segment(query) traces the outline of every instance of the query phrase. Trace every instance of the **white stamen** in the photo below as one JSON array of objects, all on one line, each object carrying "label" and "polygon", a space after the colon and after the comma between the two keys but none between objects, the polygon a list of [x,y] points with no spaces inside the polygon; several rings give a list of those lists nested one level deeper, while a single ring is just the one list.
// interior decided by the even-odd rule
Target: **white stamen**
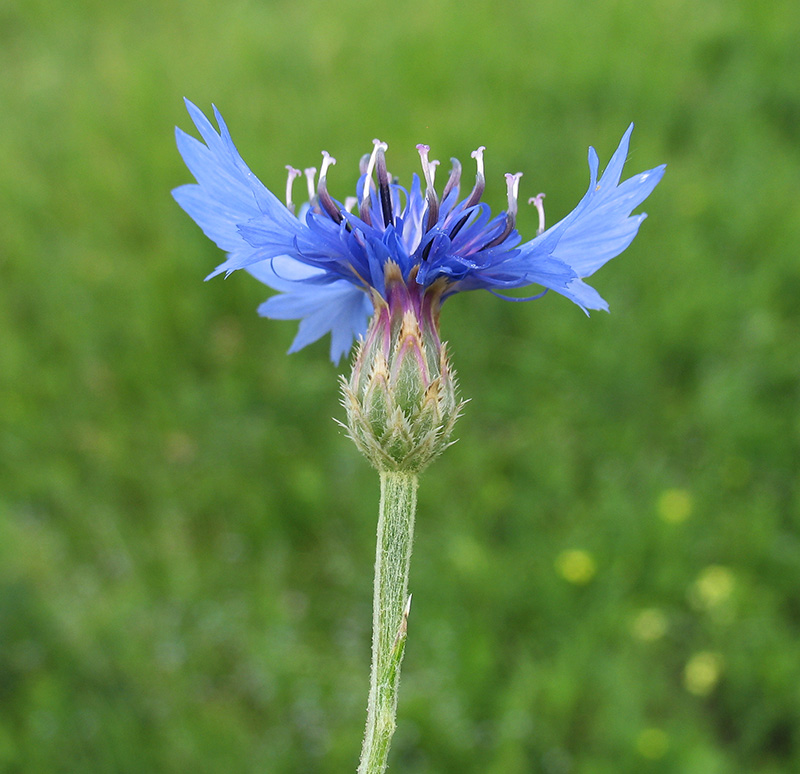
[{"label": "white stamen", "polygon": [[440,160],[431,160],[429,163],[430,169],[431,187],[434,188],[436,167],[440,165]]},{"label": "white stamen", "polygon": [[328,168],[336,164],[336,159],[331,156],[328,152],[323,150],[322,152],[323,160],[322,165],[320,171],[320,181],[326,178]]},{"label": "white stamen", "polygon": [[522,176],[521,172],[514,174],[508,173],[504,174],[507,182],[508,212],[513,215],[516,215],[518,207],[517,208],[519,185],[519,181]]},{"label": "white stamen", "polygon": [[537,236],[545,231],[545,217],[543,201],[542,201],[545,197],[545,193],[539,193],[538,195],[529,199],[527,204],[532,204],[537,208],[539,220],[539,224],[537,232]]},{"label": "white stamen", "polygon": [[472,152],[471,155],[472,158],[476,159],[477,168],[477,172],[478,176],[484,176],[484,165],[483,154],[485,150],[485,146],[479,146],[479,148]]},{"label": "white stamen", "polygon": [[384,151],[388,150],[388,145],[382,142],[378,139],[373,139],[373,150],[370,156],[366,172],[366,176],[364,190],[364,198],[368,198],[370,189],[372,185],[372,177],[376,162],[377,154],[380,148]]},{"label": "white stamen", "polygon": [[290,211],[294,212],[294,205],[292,199],[292,193],[293,183],[296,178],[302,174],[300,170],[294,168],[290,165],[286,165],[286,167],[288,174],[286,186],[286,206]]},{"label": "white stamen", "polygon": [[312,201],[316,195],[315,176],[317,171],[315,167],[305,168],[304,172],[307,182],[308,195],[309,201]]},{"label": "white stamen", "polygon": [[344,204],[344,208],[346,212],[352,213],[354,208],[357,206],[358,202],[357,198],[353,196],[349,196],[345,198]]},{"label": "white stamen", "polygon": [[430,146],[423,144],[417,144],[416,147],[419,153],[421,160],[421,164],[426,184],[427,190],[433,190],[434,186],[435,166],[439,163],[438,161],[432,162],[428,160],[428,154],[430,150]]}]

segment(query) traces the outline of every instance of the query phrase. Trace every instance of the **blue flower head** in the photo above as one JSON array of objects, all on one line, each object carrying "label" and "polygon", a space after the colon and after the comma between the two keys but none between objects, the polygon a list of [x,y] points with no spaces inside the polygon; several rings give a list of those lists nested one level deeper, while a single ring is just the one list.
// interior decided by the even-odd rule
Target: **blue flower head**
[{"label": "blue flower head", "polygon": [[508,209],[495,216],[481,199],[484,187],[483,146],[473,153],[477,168],[475,183],[465,197],[461,196],[462,167],[456,159],[440,194],[435,187],[436,161],[429,159],[429,146],[417,145],[422,165],[422,180],[415,174],[408,190],[391,179],[386,167],[385,144],[374,140],[372,152],[362,158],[355,196],[340,202],[328,193],[327,174],[335,160],[325,151],[318,177],[314,168],[305,170],[309,201],[295,213],[292,184],[303,173],[289,166],[284,204],[258,180],[242,159],[219,112],[213,108],[219,131],[193,103],[186,104],[203,143],[177,128],[178,149],[197,182],[174,189],[173,197],[228,257],[208,278],[243,268],[279,293],[262,304],[258,313],[275,319],[300,319],[299,331],[289,351],[296,351],[330,332],[332,359],[337,363],[350,349],[355,338],[365,335],[369,318],[383,308],[399,304],[398,312],[413,311],[438,342],[438,316],[442,301],[457,292],[484,288],[502,297],[503,291],[533,285],[549,290],[562,294],[584,309],[607,309],[607,303],[584,280],[629,246],[646,215],[630,213],[646,199],[663,176],[664,165],[641,173],[619,183],[633,126],[628,128],[600,179],[595,149],[589,149],[590,184],[587,192],[571,213],[545,231],[542,193],[529,200],[539,211],[539,229],[535,238],[523,243],[515,227],[521,173],[507,175]]}]

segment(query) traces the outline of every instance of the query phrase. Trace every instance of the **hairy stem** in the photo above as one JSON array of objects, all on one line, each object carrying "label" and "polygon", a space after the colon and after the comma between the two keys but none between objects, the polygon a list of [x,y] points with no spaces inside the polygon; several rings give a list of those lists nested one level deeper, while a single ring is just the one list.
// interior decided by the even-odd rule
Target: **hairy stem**
[{"label": "hairy stem", "polygon": [[384,471],[381,475],[381,495],[377,537],[373,608],[373,626],[372,659],[367,724],[358,774],[384,774],[386,767],[391,739],[394,733],[400,670],[406,639],[406,625],[410,602],[407,591],[418,481],[416,474]]}]

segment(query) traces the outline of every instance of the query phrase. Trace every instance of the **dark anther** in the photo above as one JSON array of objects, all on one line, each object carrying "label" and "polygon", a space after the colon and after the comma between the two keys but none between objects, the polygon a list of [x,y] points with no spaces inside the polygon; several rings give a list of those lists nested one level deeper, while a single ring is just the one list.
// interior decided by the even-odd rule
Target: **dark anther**
[{"label": "dark anther", "polygon": [[365,193],[362,199],[362,201],[359,207],[359,217],[366,225],[371,226],[372,224],[370,210],[370,198],[368,190],[366,188],[371,181],[367,180],[365,186]]},{"label": "dark anther", "polygon": [[426,226],[426,232],[430,230],[436,223],[438,219],[439,209],[439,203],[437,199],[435,191],[430,188],[426,192],[426,199],[428,206],[428,214]]},{"label": "dark anther", "polygon": [[335,223],[340,224],[343,219],[341,212],[327,191],[326,177],[328,168],[337,162],[327,151],[322,151],[323,161],[320,171],[320,174],[317,189],[317,199],[319,204]]},{"label": "dark anther", "polygon": [[432,239],[424,246],[421,257],[421,262],[425,262],[428,258],[431,251],[434,239]]},{"label": "dark anther", "polygon": [[466,223],[469,218],[469,213],[462,217],[450,233],[449,237],[452,241],[456,236]]},{"label": "dark anther", "polygon": [[328,215],[338,224],[342,223],[343,217],[332,198],[328,193],[325,178],[321,177],[318,184],[317,193],[317,198],[321,206]]},{"label": "dark anther", "polygon": [[378,181],[380,202],[385,228],[393,224],[393,208],[390,188],[384,153],[382,147],[379,146],[376,157],[376,168]]},{"label": "dark anther", "polygon": [[503,231],[497,236],[480,248],[480,251],[494,247],[502,243],[508,236],[514,228],[515,224],[515,217],[510,213],[506,213],[506,222]]}]

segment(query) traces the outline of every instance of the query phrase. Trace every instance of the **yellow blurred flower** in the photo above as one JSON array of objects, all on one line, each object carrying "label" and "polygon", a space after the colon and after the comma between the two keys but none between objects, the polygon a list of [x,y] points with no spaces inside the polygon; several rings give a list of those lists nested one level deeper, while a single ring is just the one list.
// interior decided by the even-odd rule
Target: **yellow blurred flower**
[{"label": "yellow blurred flower", "polygon": [[690,588],[689,597],[691,602],[695,608],[709,610],[720,606],[729,601],[734,590],[735,580],[732,570],[720,565],[710,565],[703,570]]},{"label": "yellow blurred flower", "polygon": [[632,623],[631,629],[634,636],[638,639],[648,642],[657,640],[664,636],[668,627],[668,621],[666,616],[663,611],[657,608],[647,608],[640,611]]},{"label": "yellow blurred flower", "polygon": [[591,581],[595,575],[597,569],[595,560],[589,552],[581,549],[571,549],[561,552],[556,560],[555,565],[557,572],[568,582],[578,585],[584,585]]},{"label": "yellow blurred flower", "polygon": [[708,696],[716,686],[720,678],[723,665],[723,659],[721,655],[713,652],[703,651],[693,655],[686,664],[684,671],[684,685],[689,692],[697,696]]},{"label": "yellow blurred flower", "polygon": [[660,518],[666,522],[675,524],[684,522],[691,514],[693,510],[693,498],[690,492],[684,489],[678,489],[674,488],[665,490],[659,497],[657,507]]},{"label": "yellow blurred flower", "polygon": [[639,735],[636,742],[636,746],[637,750],[642,757],[652,760],[661,759],[666,753],[669,746],[669,738],[666,732],[658,728],[645,728]]}]

